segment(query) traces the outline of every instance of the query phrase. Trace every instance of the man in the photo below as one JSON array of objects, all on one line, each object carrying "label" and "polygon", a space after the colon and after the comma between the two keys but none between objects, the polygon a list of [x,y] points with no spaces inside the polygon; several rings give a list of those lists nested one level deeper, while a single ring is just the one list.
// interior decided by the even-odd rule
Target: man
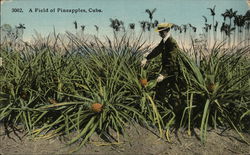
[{"label": "man", "polygon": [[[160,53],[161,55],[161,59],[162,67],[161,74],[158,76],[157,81],[158,82],[156,88],[156,99],[161,100],[159,101],[165,102],[165,98],[167,94],[168,94],[172,95],[168,98],[172,99],[167,101],[170,102],[175,102],[174,105],[177,104],[175,100],[179,97],[176,93],[178,88],[177,83],[178,85],[178,79],[179,67],[177,58],[178,56],[179,48],[177,42],[172,38],[170,34],[170,30],[173,25],[174,24],[168,23],[161,23],[160,25],[159,23],[155,31],[160,33],[159,34],[162,39],[158,46],[154,48],[152,52],[150,53],[142,60],[141,65],[143,67],[146,65],[147,61],[158,56]],[[170,93],[167,93],[168,90],[170,90]]]}]

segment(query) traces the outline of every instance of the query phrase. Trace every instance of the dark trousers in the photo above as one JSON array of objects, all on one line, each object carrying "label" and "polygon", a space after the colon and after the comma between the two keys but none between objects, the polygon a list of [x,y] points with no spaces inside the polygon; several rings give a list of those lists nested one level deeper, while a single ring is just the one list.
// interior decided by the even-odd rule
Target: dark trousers
[{"label": "dark trousers", "polygon": [[179,112],[181,109],[181,85],[180,81],[177,76],[176,76],[173,75],[166,78],[162,81],[158,83],[157,82],[156,89],[156,94],[155,99],[159,101],[163,104],[168,108],[173,109],[174,112],[179,114]]}]

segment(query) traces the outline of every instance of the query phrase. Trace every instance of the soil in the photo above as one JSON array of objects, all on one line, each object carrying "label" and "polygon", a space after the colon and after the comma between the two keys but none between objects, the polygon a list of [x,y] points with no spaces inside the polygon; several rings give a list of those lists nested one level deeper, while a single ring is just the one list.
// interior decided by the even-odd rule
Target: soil
[{"label": "soil", "polygon": [[[207,136],[208,134],[207,140],[204,146],[199,139],[199,130],[195,129],[192,135],[188,136],[186,130],[172,131],[170,134],[170,142],[167,142],[165,138],[160,138],[157,133],[157,129],[146,129],[138,125],[136,125],[127,127],[125,135],[120,135],[119,138],[119,142],[113,140],[118,138],[115,133],[113,138],[109,137],[105,141],[103,137],[100,137],[95,133],[86,144],[78,151],[72,154],[78,155],[85,154],[105,154],[110,155],[125,154],[138,155],[136,154],[157,155],[211,155],[232,155],[237,154],[246,155],[250,155],[250,146],[243,142],[238,134],[233,130],[229,130],[215,129],[208,131]],[[70,145],[72,146],[66,145],[67,136],[59,136],[48,140],[44,139],[34,139],[26,135],[22,132],[17,132],[16,135],[13,131],[7,135],[2,124],[0,130],[0,155],[23,155],[21,154],[30,155],[28,154],[41,155],[68,154],[74,148],[78,146],[78,144]],[[250,141],[250,134],[244,133],[243,134],[246,140]],[[107,142],[108,139],[112,142]]]}]

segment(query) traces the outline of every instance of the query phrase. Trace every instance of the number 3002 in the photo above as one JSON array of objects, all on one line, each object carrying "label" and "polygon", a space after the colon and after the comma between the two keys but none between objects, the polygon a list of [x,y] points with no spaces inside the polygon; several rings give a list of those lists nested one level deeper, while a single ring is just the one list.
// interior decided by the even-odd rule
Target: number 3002
[{"label": "number 3002", "polygon": [[22,9],[23,8],[12,8],[12,12],[23,12]]}]

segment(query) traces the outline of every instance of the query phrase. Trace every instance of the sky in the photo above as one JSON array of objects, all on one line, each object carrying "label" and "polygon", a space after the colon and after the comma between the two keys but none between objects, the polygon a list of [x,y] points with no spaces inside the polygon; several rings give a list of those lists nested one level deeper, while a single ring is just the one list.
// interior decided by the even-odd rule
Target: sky
[{"label": "sky", "polygon": [[[200,30],[204,23],[203,15],[207,17],[210,23],[212,22],[212,18],[210,15],[210,11],[206,8],[212,8],[216,4],[216,14],[215,19],[221,22],[222,20],[221,14],[227,9],[231,8],[238,11],[238,14],[245,14],[249,7],[246,0],[7,0],[3,4],[1,0],[1,25],[5,24],[9,24],[13,27],[18,25],[20,23],[25,24],[26,29],[24,31],[24,40],[29,40],[34,33],[35,30],[45,36],[52,32],[54,27],[57,33],[63,33],[67,31],[75,32],[73,21],[78,21],[78,26],[82,25],[86,26],[84,33],[92,34],[96,33],[94,25],[99,25],[99,35],[109,35],[113,30],[109,27],[110,23],[109,18],[115,19],[116,18],[123,21],[127,27],[129,23],[135,23],[138,30],[139,30],[139,21],[149,20],[148,16],[145,12],[145,9],[157,9],[153,17],[160,22],[170,22],[178,25],[190,23],[195,26]],[[71,13],[67,13],[57,12],[57,8],[66,9],[85,9],[87,12]],[[35,12],[36,8],[46,11],[48,8],[48,12]],[[96,9],[102,12],[89,12]],[[17,10],[21,11],[23,12],[12,12]],[[52,12],[54,8],[56,12]],[[29,12],[31,8],[32,12]]]}]

